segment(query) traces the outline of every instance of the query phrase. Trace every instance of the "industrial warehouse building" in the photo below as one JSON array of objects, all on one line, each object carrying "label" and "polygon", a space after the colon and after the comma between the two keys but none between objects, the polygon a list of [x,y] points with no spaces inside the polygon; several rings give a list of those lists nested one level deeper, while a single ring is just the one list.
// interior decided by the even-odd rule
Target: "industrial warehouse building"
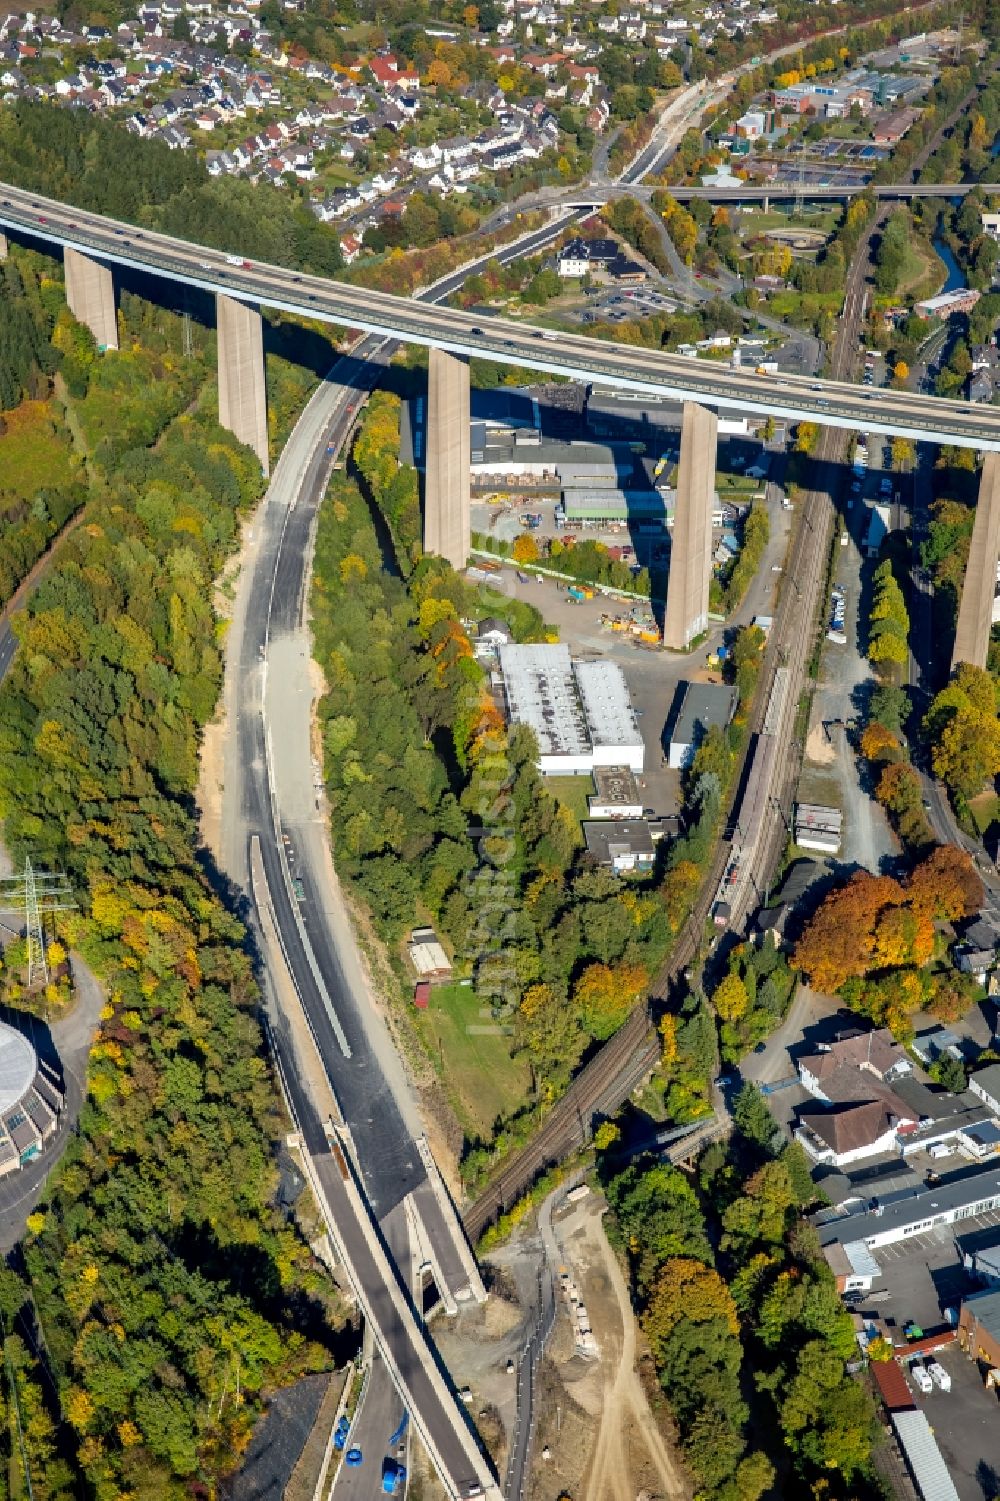
[{"label": "industrial warehouse building", "polygon": [[710,728],[726,729],[732,720],[738,701],[735,688],[723,685],[704,683],[687,683],[680,709],[670,734],[668,766],[673,769],[684,769],[690,762],[700,742]]},{"label": "industrial warehouse building", "polygon": [[53,1072],[41,1061],[29,1040],[13,1027],[0,1022],[0,1177],[14,1172],[40,1154],[46,1140],[55,1133],[64,1098],[62,1090]]},{"label": "industrial warehouse building", "polygon": [[820,1223],[817,1227],[823,1248],[839,1243],[850,1256],[853,1246],[859,1245],[871,1250],[901,1241],[934,1228],[972,1219],[1000,1207],[1000,1170],[995,1162],[965,1177],[927,1186],[894,1202],[884,1203]]},{"label": "industrial warehouse building", "polygon": [[591,774],[597,766],[621,766],[639,774],[644,769],[644,746],[623,674],[616,664],[608,661],[574,662],[565,644],[507,644],[499,652],[506,712],[510,722],[528,725],[535,733],[539,747],[539,769],[546,774]]}]

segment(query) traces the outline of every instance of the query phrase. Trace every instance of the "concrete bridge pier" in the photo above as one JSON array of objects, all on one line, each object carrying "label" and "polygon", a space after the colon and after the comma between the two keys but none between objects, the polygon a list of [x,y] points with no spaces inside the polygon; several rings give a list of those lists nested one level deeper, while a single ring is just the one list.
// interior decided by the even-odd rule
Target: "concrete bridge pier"
[{"label": "concrete bridge pier", "polygon": [[64,249],[64,270],[67,303],[75,318],[90,330],[99,348],[103,350],[118,350],[119,346],[114,281],[111,267],[68,246]]},{"label": "concrete bridge pier", "polygon": [[216,296],[219,422],[258,455],[265,477],[269,475],[269,458],[265,374],[261,317],[259,309],[218,292]]},{"label": "concrete bridge pier", "polygon": [[982,668],[986,667],[1000,547],[1000,453],[987,452],[984,459],[969,555],[961,596],[952,660],[952,670],[961,662],[967,662]]},{"label": "concrete bridge pier", "polygon": [[443,557],[457,569],[466,566],[471,542],[470,481],[471,454],[470,435],[470,374],[468,360],[432,346],[430,350],[426,444],[423,545],[425,552]]},{"label": "concrete bridge pier", "polygon": [[707,629],[709,592],[712,560],[712,514],[714,509],[718,418],[715,412],[694,402],[685,402],[683,408],[680,455],[675,514],[672,534],[664,630],[664,645],[675,650],[686,650],[693,639]]}]

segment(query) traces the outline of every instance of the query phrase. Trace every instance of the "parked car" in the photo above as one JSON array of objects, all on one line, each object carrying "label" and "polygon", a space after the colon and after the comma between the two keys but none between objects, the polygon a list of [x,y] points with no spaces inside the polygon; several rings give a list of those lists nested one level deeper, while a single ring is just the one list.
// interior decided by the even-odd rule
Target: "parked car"
[{"label": "parked car", "polygon": [[407,1473],[406,1467],[388,1456],[383,1462],[382,1471],[382,1493],[390,1495],[400,1495],[404,1493]]},{"label": "parked car", "polygon": [[333,1441],[335,1449],[342,1452],[345,1447],[350,1428],[350,1419],[345,1415],[340,1418],[334,1433]]}]

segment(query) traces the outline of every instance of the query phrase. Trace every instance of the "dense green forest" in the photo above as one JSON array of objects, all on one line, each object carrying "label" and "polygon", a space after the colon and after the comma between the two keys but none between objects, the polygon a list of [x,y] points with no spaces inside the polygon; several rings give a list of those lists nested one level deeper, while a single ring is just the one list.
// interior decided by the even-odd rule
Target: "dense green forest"
[{"label": "dense green forest", "polygon": [[776,1481],[780,1495],[860,1501],[882,1495],[871,1472],[871,1446],[877,1431],[870,1399],[845,1368],[857,1351],[851,1318],[843,1308],[814,1231],[800,1215],[816,1196],[801,1147],[786,1144],[756,1086],[746,1085],[735,1103],[733,1136],[704,1148],[694,1177],[647,1157],[622,1169],[615,1161],[615,1140],[599,1165],[615,1220],[610,1233],[627,1258],[634,1305],[648,1339],[664,1392],[678,1425],[682,1447],[705,1501],[757,1501]]},{"label": "dense green forest", "polygon": [[[123,353],[96,357],[89,336],[58,310],[52,335],[73,389],[66,415],[87,452],[85,522],[66,539],[15,626],[21,647],[0,693],[0,811],[10,852],[68,872],[81,902],[60,933],[105,981],[108,998],[90,1060],[87,1097],[78,1129],[29,1224],[24,1254],[51,1384],[42,1383],[53,1440],[29,1461],[35,1496],[79,1493],[66,1457],[97,1498],[207,1495],[244,1449],[262,1391],[327,1362],[330,1321],[340,1314],[299,1230],[276,1205],[277,1171],[273,1149],[287,1128],[257,1021],[257,995],[243,928],[214,894],[198,858],[193,806],[199,731],[213,713],[221,678],[220,632],[211,601],[214,580],[235,543],[239,518],[262,492],[258,460],[216,423],[208,335],[183,330],[179,319],[133,301],[123,309]],[[6,997],[30,1005],[14,972],[3,974]],[[276,369],[278,394],[302,382]]]},{"label": "dense green forest", "polygon": [[62,303],[61,290],[44,275],[45,260],[16,251],[0,267],[0,439],[4,443],[0,473],[0,607],[4,606],[54,535],[80,507],[86,498],[86,478],[75,458],[58,404],[48,401],[52,375],[63,360],[55,341],[55,326]]},{"label": "dense green forest", "polygon": [[113,121],[42,102],[21,100],[0,112],[0,179],[86,209],[157,229],[216,248],[318,274],[331,274],[342,267],[338,233],[319,223],[303,201],[278,188],[246,181],[214,182],[195,154],[171,150],[163,143],[135,138]]}]

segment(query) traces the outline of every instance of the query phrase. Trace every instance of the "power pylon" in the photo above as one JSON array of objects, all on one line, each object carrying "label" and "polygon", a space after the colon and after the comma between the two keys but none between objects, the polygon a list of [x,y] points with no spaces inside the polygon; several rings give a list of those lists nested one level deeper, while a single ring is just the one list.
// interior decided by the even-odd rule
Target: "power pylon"
[{"label": "power pylon", "polygon": [[31,863],[30,858],[26,858],[23,873],[0,881],[0,911],[24,913],[27,945],[27,981],[30,988],[38,978],[48,985],[49,977],[43,922],[45,915],[57,911],[74,909],[77,905],[66,877],[61,873],[36,872]]}]

